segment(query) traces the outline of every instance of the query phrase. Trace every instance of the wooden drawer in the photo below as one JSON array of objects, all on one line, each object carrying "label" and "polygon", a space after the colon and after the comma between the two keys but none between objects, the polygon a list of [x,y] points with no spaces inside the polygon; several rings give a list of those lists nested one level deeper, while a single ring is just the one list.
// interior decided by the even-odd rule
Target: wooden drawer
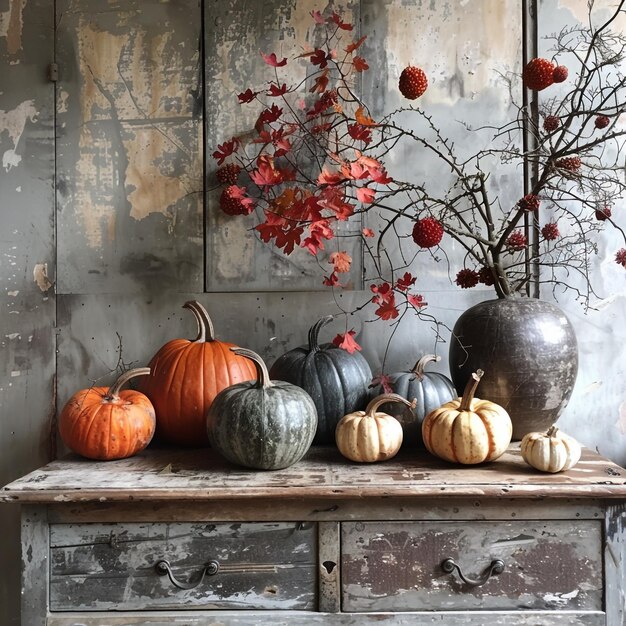
[{"label": "wooden drawer", "polygon": [[[351,612],[431,610],[603,610],[603,572],[601,523],[594,521],[499,522],[433,522],[343,523],[341,531],[342,553],[342,610]],[[440,564],[450,557],[461,567],[466,577],[477,579],[495,559],[501,559],[505,565],[503,573],[491,577],[483,586],[471,586],[462,582],[456,571],[450,574],[444,572]]]},{"label": "wooden drawer", "polygon": [[[287,523],[137,523],[103,524],[54,524],[50,526],[50,607],[52,611],[81,610],[206,609],[279,609],[312,610],[316,609],[317,539],[315,524]],[[188,590],[178,589],[169,578],[156,572],[155,566],[160,559],[168,560],[175,578],[184,583],[197,581],[205,563],[214,559],[220,564],[217,574],[206,577],[198,587]]]}]

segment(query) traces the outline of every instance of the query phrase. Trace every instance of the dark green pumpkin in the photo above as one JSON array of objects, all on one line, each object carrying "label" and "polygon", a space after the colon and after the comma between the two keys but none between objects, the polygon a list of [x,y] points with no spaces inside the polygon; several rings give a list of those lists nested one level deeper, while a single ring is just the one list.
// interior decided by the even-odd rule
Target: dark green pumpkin
[{"label": "dark green pumpkin", "polygon": [[[394,373],[389,376],[390,391],[399,395],[408,400],[416,399],[416,406],[412,411],[397,403],[388,403],[381,406],[379,410],[397,418],[403,426],[405,445],[422,445],[421,425],[425,416],[432,411],[445,403],[458,397],[454,386],[451,380],[441,373],[423,371],[427,363],[440,361],[441,357],[433,355],[424,355],[415,365],[411,371]],[[373,395],[378,395],[383,392],[382,385],[374,389]]]},{"label": "dark green pumpkin", "polygon": [[319,345],[318,336],[320,329],[334,318],[327,316],[317,321],[309,330],[309,345],[296,348],[279,357],[270,370],[271,379],[287,381],[301,387],[312,397],[317,409],[318,419],[317,431],[313,444],[334,442],[336,425],[343,416],[363,408],[369,400],[368,389],[372,376],[371,370],[365,358],[357,352],[352,354],[329,343]]},{"label": "dark green pumpkin", "polygon": [[233,385],[223,390],[216,396],[207,413],[207,432],[211,446],[228,460],[235,464],[256,469],[272,470],[285,468],[299,461],[308,450],[315,434],[317,423],[316,409],[311,397],[301,388],[283,381],[272,381],[261,357],[252,351],[240,348],[230,348],[234,353],[249,358],[256,364],[257,380]]}]

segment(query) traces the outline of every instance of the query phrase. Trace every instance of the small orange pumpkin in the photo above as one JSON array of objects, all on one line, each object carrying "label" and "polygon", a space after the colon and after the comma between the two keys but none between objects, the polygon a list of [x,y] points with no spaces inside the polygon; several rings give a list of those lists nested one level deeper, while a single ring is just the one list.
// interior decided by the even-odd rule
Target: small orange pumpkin
[{"label": "small orange pumpkin", "polygon": [[512,422],[506,410],[498,404],[473,397],[483,374],[482,370],[473,373],[467,384],[462,397],[446,403],[426,416],[422,425],[423,440],[428,451],[444,460],[465,464],[476,464],[497,459],[506,451],[512,436]]},{"label": "small orange pumpkin", "polygon": [[60,435],[64,443],[75,452],[87,458],[98,460],[113,460],[129,457],[143,450],[152,439],[155,429],[155,411],[149,399],[142,393],[132,390],[119,391],[123,385],[133,377],[150,374],[149,368],[137,368],[124,373],[109,387],[93,387],[81,390],[72,396],[63,409],[59,418]]},{"label": "small orange pumpkin", "polygon": [[252,361],[231,351],[234,344],[215,340],[212,322],[206,310],[198,301],[188,301],[182,306],[193,312],[198,325],[198,336],[195,340],[173,339],[162,346],[149,363],[151,374],[143,380],[140,389],[150,398],[155,408],[157,423],[157,434],[164,440],[173,444],[189,446],[208,446],[209,442],[206,430],[206,413],[219,392],[231,385],[256,379],[256,370]]}]

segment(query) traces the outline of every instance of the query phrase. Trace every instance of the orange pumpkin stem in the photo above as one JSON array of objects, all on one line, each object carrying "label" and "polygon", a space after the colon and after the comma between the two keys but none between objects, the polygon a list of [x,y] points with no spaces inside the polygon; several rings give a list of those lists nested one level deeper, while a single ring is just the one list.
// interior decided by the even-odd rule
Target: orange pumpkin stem
[{"label": "orange pumpkin stem", "polygon": [[309,330],[308,336],[309,348],[309,352],[316,352],[320,350],[318,338],[319,332],[321,328],[333,320],[333,315],[328,315],[318,320]]},{"label": "orange pumpkin stem", "polygon": [[197,301],[193,300],[194,301],[187,301],[183,306],[183,307],[191,310],[195,316],[198,327],[198,336],[192,342],[210,342],[215,340],[214,333],[214,327],[209,315],[204,306]]},{"label": "orange pumpkin stem", "polygon": [[230,350],[237,355],[247,358],[253,361],[256,367],[257,373],[257,381],[256,388],[266,388],[274,386],[270,378],[269,372],[265,363],[259,355],[253,351],[248,349],[237,347],[231,347]]},{"label": "orange pumpkin stem", "polygon": [[484,373],[485,372],[480,369],[472,374],[465,388],[458,411],[466,411],[470,410],[472,400],[474,399],[474,395]]},{"label": "orange pumpkin stem", "polygon": [[440,356],[429,354],[431,355],[425,355],[421,358],[420,358],[411,371],[415,374],[418,380],[423,380],[424,376],[424,370],[426,365],[431,362],[437,362],[441,360]]},{"label": "orange pumpkin stem", "polygon": [[366,415],[370,417],[375,417],[376,409],[381,405],[388,402],[398,402],[404,404],[412,409],[416,407],[416,399],[414,398],[412,402],[410,402],[398,394],[389,393],[387,394],[382,394],[372,399],[368,404],[365,410]]},{"label": "orange pumpkin stem", "polygon": [[149,375],[151,371],[149,367],[143,367],[141,368],[135,368],[122,373],[117,379],[109,388],[103,398],[108,401],[114,401],[119,399],[119,390],[131,379],[138,376]]}]

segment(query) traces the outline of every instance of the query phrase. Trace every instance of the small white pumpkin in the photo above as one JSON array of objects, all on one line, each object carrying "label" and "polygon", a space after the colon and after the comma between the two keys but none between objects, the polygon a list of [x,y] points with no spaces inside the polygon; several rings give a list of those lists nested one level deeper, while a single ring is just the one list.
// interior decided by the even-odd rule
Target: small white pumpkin
[{"label": "small white pumpkin", "polygon": [[521,444],[521,454],[526,463],[538,470],[545,472],[554,473],[565,471],[575,466],[581,455],[581,446],[576,440],[562,433],[556,426],[552,426],[546,433],[536,432],[527,433],[523,438]]}]

